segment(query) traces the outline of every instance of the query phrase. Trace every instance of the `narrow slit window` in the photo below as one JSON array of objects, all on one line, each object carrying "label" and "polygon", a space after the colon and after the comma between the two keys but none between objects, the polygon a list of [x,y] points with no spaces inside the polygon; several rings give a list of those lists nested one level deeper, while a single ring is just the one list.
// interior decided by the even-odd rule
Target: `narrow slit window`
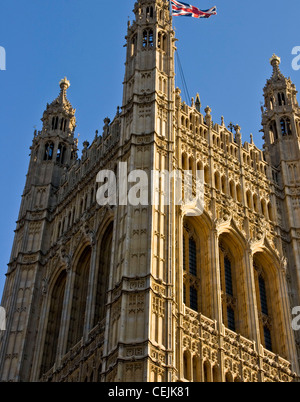
[{"label": "narrow slit window", "polygon": [[196,247],[196,243],[191,237],[189,240],[189,270],[190,274],[196,276],[197,274],[197,266]]},{"label": "narrow slit window", "polygon": [[191,287],[190,290],[190,308],[194,310],[194,311],[198,311],[198,301],[197,290],[193,287]]},{"label": "narrow slit window", "polygon": [[227,258],[229,257],[224,257],[225,278],[226,294],[232,296],[233,296],[232,276],[231,261]]},{"label": "narrow slit window", "polygon": [[236,327],[235,326],[235,315],[234,311],[231,307],[227,307],[227,314],[228,328],[233,331],[235,331]]},{"label": "narrow slit window", "polygon": [[272,341],[270,329],[266,326],[264,326],[264,336],[265,344],[265,348],[271,351],[272,351]]},{"label": "narrow slit window", "polygon": [[268,316],[268,311],[267,300],[266,291],[265,282],[262,276],[260,276],[259,279],[259,287],[260,295],[261,309],[262,313]]},{"label": "narrow slit window", "polygon": [[143,48],[146,48],[148,43],[148,33],[149,32],[145,31],[143,33]]},{"label": "narrow slit window", "polygon": [[149,47],[153,47],[154,41],[154,37],[153,32],[151,29],[149,32],[149,42],[148,40]]},{"label": "narrow slit window", "polygon": [[183,270],[186,271],[186,263],[185,258],[186,260],[186,249],[185,240],[185,236],[183,236]]}]

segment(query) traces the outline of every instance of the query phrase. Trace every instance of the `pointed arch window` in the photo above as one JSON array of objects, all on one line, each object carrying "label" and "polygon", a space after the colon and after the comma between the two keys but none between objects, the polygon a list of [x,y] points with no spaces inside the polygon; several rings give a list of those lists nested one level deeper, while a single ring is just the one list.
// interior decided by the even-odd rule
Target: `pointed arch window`
[{"label": "pointed arch window", "polygon": [[183,259],[184,281],[183,286],[183,300],[186,306],[196,311],[199,311],[199,301],[200,283],[198,261],[199,260],[198,256],[199,250],[198,241],[193,233],[194,229],[185,223],[183,238],[183,247],[182,251]]},{"label": "pointed arch window", "polygon": [[153,31],[152,29],[148,29],[143,31],[143,49],[152,48],[154,44],[154,36]]},{"label": "pointed arch window", "polygon": [[100,258],[98,272],[96,299],[95,305],[94,326],[95,326],[105,318],[105,308],[107,301],[108,282],[110,270],[111,257],[112,251],[113,225],[112,221],[107,228],[102,238],[100,250]]},{"label": "pointed arch window", "polygon": [[58,163],[63,164],[65,160],[65,158],[66,148],[64,144],[60,143],[58,147],[57,153],[56,160]]},{"label": "pointed arch window", "polygon": [[82,253],[77,263],[75,271],[75,277],[73,291],[72,303],[69,329],[67,345],[67,351],[74,346],[79,342],[83,335],[84,325],[85,319],[86,305],[88,290],[88,283],[90,267],[91,255],[91,247],[87,246]]},{"label": "pointed arch window", "polygon": [[54,147],[54,143],[52,142],[47,142],[45,146],[44,161],[48,161],[52,160],[53,156]]},{"label": "pointed arch window", "polygon": [[146,9],[146,16],[152,18],[153,18],[154,15],[153,8],[152,6],[148,7]]},{"label": "pointed arch window", "polygon": [[286,105],[286,102],[284,93],[280,92],[278,94],[278,102],[279,106],[283,106]]},{"label": "pointed arch window", "polygon": [[237,305],[236,290],[234,284],[233,267],[234,269],[234,259],[229,250],[226,244],[221,241],[219,246],[220,264],[221,283],[222,295],[222,303],[223,321],[225,325],[232,331],[236,331],[236,313]]},{"label": "pointed arch window", "polygon": [[40,375],[42,375],[52,368],[55,362],[57,351],[59,334],[61,325],[61,319],[62,315],[63,305],[66,283],[66,278],[67,276],[66,271],[61,272],[61,273],[56,281],[51,294],[51,298],[49,310],[45,341],[44,345],[42,361],[40,372]]},{"label": "pointed arch window", "polygon": [[64,117],[63,119],[62,117],[60,125],[60,130],[64,132],[66,131],[66,125],[67,121]]},{"label": "pointed arch window", "polygon": [[272,347],[272,320],[270,314],[267,286],[266,282],[265,275],[263,268],[255,258],[254,261],[254,265],[255,283],[257,295],[257,299],[259,316],[260,327],[261,337],[264,343],[264,347],[272,352],[273,345]]},{"label": "pointed arch window", "polygon": [[291,120],[287,117],[280,119],[281,131],[283,136],[288,136],[292,135]]},{"label": "pointed arch window", "polygon": [[52,130],[56,130],[58,127],[58,116],[54,116],[52,119]]},{"label": "pointed arch window", "polygon": [[270,123],[270,129],[269,127],[270,133],[270,142],[271,144],[278,139],[278,133],[276,123],[274,120]]}]

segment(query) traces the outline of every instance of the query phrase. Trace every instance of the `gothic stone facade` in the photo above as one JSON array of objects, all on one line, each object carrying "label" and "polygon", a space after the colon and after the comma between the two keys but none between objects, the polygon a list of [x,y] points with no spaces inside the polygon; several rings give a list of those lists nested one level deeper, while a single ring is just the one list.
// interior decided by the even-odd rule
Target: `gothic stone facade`
[{"label": "gothic stone facade", "polygon": [[[279,70],[280,59],[274,55],[271,60],[273,72],[264,89],[265,105],[262,109],[262,123],[265,143],[263,152],[252,141],[242,144],[241,128],[236,125],[234,133],[227,129],[223,117],[220,124],[214,123],[209,106],[202,114],[199,95],[189,106],[183,102],[174,84],[174,56],[176,43],[167,0],[140,0],[134,5],[135,21],[128,24],[126,65],[123,104],[112,121],[106,118],[102,136],[97,133],[91,145],[86,142],[80,159],[77,154],[77,143],[74,139],[75,111],[65,96],[70,83],[65,79],[60,82],[60,95],[47,108],[42,118],[43,128],[34,135],[28,174],[21,205],[2,303],[7,312],[7,332],[2,332],[0,354],[0,381],[97,382],[142,381],[255,382],[291,382],[298,378],[299,334],[291,329],[292,307],[300,305],[300,114],[295,87]],[[96,201],[98,171],[105,169],[112,170],[119,176],[125,173],[118,170],[119,162],[127,162],[128,170],[141,169],[150,175],[151,170],[204,170],[204,212],[199,216],[189,216],[189,210],[172,202],[165,206],[163,183],[158,184],[159,205],[121,205],[101,207]]]}]

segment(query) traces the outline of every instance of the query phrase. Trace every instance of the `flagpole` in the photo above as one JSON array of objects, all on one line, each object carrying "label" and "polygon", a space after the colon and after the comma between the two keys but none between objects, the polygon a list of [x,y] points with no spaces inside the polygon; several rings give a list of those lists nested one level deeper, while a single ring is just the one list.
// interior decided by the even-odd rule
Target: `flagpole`
[{"label": "flagpole", "polygon": [[[175,52],[178,50],[176,49],[174,53],[174,61],[173,59],[174,67],[174,75],[175,73],[174,79],[175,88],[176,90],[176,75],[175,70],[176,72],[176,65],[175,67],[176,59]],[[172,22],[172,28],[173,30],[173,26],[172,11],[172,5],[171,0],[169,0],[169,15]],[[175,26],[174,29],[175,31]]]}]

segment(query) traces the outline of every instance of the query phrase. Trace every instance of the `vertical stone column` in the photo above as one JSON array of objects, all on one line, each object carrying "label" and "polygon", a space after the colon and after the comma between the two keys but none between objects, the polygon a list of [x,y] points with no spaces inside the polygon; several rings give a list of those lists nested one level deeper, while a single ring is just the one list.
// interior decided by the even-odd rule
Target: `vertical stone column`
[{"label": "vertical stone column", "polygon": [[88,338],[88,335],[91,330],[93,326],[93,322],[95,310],[95,302],[97,286],[97,249],[97,245],[94,232],[91,238],[91,246],[92,248],[91,253],[91,257],[89,275],[87,298],[84,329],[83,335],[83,339],[85,342]]},{"label": "vertical stone column", "polygon": [[218,329],[221,330],[222,326],[222,309],[221,286],[220,268],[219,251],[219,234],[217,228],[218,227],[214,227],[211,234],[210,245],[211,243],[211,259],[210,263],[211,269],[212,296],[213,297],[212,304],[212,312],[213,314],[212,319],[216,320],[218,325]]},{"label": "vertical stone column", "polygon": [[257,303],[254,274],[253,259],[253,255],[252,250],[249,245],[244,252],[243,261],[243,265],[245,269],[245,290],[247,310],[248,324],[248,335],[249,339],[253,339],[257,345],[261,344],[257,304]]},{"label": "vertical stone column", "polygon": [[293,331],[292,326],[291,313],[290,309],[288,292],[286,279],[287,267],[287,260],[282,257],[280,271],[278,276],[279,288],[279,298],[281,302],[281,305],[284,319],[283,324],[283,328],[285,335],[286,347],[287,351],[287,355],[288,360],[292,363],[292,368],[295,372],[299,373],[299,365],[297,357],[297,353]]},{"label": "vertical stone column", "polygon": [[59,336],[58,344],[57,349],[57,360],[59,363],[66,352],[68,338],[70,318],[71,314],[72,304],[73,291],[75,278],[75,272],[68,266],[67,273],[67,279],[65,292],[63,306],[62,318],[61,321],[65,324],[61,328]]},{"label": "vertical stone column", "polygon": [[[222,313],[222,300],[221,281],[220,270],[219,247],[219,235],[218,230],[216,225],[212,230],[211,239],[211,269],[212,289],[213,300],[212,304],[213,308],[213,318],[217,323],[217,329],[219,333],[219,354],[218,358],[220,367],[222,368],[220,371],[220,382],[225,382],[225,377],[223,368],[224,366],[223,340],[224,333],[224,329]],[[209,375],[211,376],[211,372]]]}]

